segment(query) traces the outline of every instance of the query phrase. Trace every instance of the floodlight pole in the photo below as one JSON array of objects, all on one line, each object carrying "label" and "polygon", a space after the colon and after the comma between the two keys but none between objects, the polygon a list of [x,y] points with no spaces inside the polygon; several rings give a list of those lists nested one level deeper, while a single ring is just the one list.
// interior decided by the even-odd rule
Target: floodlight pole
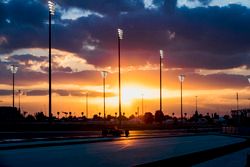
[{"label": "floodlight pole", "polygon": [[13,82],[12,83],[12,99],[13,97],[12,104],[13,109],[14,111],[15,103],[15,73],[17,72],[18,68],[17,66],[13,65],[12,66],[11,64],[10,69],[12,73],[12,78]]},{"label": "floodlight pole", "polygon": [[119,72],[118,70],[119,75],[118,73],[119,87],[119,127],[121,127],[121,119],[122,115],[121,114],[121,75],[120,71],[121,63],[120,58],[121,60],[120,55],[120,48],[121,50],[120,45],[121,40],[123,37],[123,31],[122,29],[118,29],[118,68]]},{"label": "floodlight pole", "polygon": [[105,78],[104,76],[103,81],[103,95],[104,99],[103,103],[104,103],[103,105],[104,109],[104,120],[106,120],[105,106]]},{"label": "floodlight pole", "polygon": [[53,14],[54,16],[55,9],[55,5],[52,1],[48,1],[49,13],[49,123],[53,122],[52,121],[52,89],[51,87],[52,83],[51,74],[52,76],[51,71],[51,19]]},{"label": "floodlight pole", "polygon": [[22,91],[20,90],[18,90],[19,102],[19,111],[21,111],[21,103],[20,105],[21,101],[20,103],[20,98]]},{"label": "floodlight pole", "polygon": [[[250,84],[250,76],[248,79],[248,83]],[[250,98],[247,99],[250,101]],[[250,104],[250,103],[249,102],[249,104]],[[250,108],[250,105],[249,106]]]},{"label": "floodlight pole", "polygon": [[181,83],[181,121],[183,121],[183,107],[182,94],[182,81]]},{"label": "floodlight pole", "polygon": [[143,116],[144,114],[144,94],[141,94],[141,112]]},{"label": "floodlight pole", "polygon": [[15,85],[14,87],[15,83],[15,73],[13,73],[13,86],[12,84],[13,88],[13,92],[12,90],[13,98],[12,102],[13,100],[13,110],[15,106]]},{"label": "floodlight pole", "polygon": [[103,79],[103,101],[104,99],[103,104],[104,102],[103,107],[104,107],[103,109],[104,111],[103,110],[104,116],[104,120],[106,120],[105,104],[106,97],[105,96],[105,80],[107,76],[108,72],[106,71],[101,71],[101,75]]},{"label": "floodlight pole", "polygon": [[196,110],[198,113],[198,96],[195,96],[196,100]]},{"label": "floodlight pole", "polygon": [[51,79],[52,81],[51,74],[51,14],[49,11],[49,123],[53,122],[52,121],[52,98],[51,83],[52,85]]},{"label": "floodlight pole", "polygon": [[162,111],[162,66],[163,52],[164,51],[160,50],[160,111]]},{"label": "floodlight pole", "polygon": [[180,77],[179,78],[181,86],[181,122],[183,122],[183,106],[182,93],[182,85],[184,81],[185,76],[182,74],[178,76]]},{"label": "floodlight pole", "polygon": [[88,92],[86,92],[85,96],[86,94],[86,105],[85,103],[86,107],[86,118],[88,118]]}]

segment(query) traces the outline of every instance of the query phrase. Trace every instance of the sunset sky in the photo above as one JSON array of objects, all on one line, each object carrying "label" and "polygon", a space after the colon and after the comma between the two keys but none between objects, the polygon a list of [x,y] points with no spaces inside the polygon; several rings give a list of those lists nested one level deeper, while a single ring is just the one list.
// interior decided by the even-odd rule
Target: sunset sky
[{"label": "sunset sky", "polygon": [[[236,109],[236,92],[239,92],[239,104],[242,109],[250,106],[250,86],[247,79],[250,75],[250,0],[244,0],[55,0],[56,10],[52,23],[52,51],[53,113],[64,111],[71,111],[75,116],[85,111],[85,92],[89,93],[89,117],[103,111],[103,87],[100,71],[105,70],[109,72],[106,79],[107,101],[106,112],[113,115],[118,109],[118,83],[117,28],[124,29],[124,38],[121,42],[121,56],[122,72],[121,76],[122,94],[122,111],[128,116],[135,113],[138,106],[141,111],[141,99],[143,93],[144,103],[144,112],[155,112],[159,107],[159,49],[164,50],[163,87],[163,112],[172,116],[173,111],[177,117],[180,113],[180,83],[177,76],[182,73],[186,76],[183,86],[183,96],[184,110],[189,116],[193,114],[195,109],[195,96],[198,96],[198,109],[200,113],[215,112],[222,114],[229,114],[231,109]],[[25,93],[21,98],[22,109],[31,113],[42,111],[47,114],[48,110],[48,12],[47,0],[0,0],[0,105],[12,106],[12,75],[9,69],[10,64],[18,65],[19,69],[16,75],[16,89],[22,89]],[[16,107],[19,100],[16,96]]]}]

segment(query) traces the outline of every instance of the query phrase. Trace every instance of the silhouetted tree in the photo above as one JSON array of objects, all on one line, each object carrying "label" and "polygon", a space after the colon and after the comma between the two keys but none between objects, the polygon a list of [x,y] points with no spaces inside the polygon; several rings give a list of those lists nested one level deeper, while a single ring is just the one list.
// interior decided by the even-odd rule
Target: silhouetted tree
[{"label": "silhouetted tree", "polygon": [[29,114],[25,119],[28,121],[35,121],[35,117],[34,116]]},{"label": "silhouetted tree", "polygon": [[133,114],[129,116],[129,120],[136,118],[135,117]]},{"label": "silhouetted tree", "polygon": [[112,119],[116,118],[110,115],[107,115],[107,118],[105,118],[109,121]]},{"label": "silhouetted tree", "polygon": [[63,112],[64,115],[65,113],[65,118],[67,118],[68,112]]},{"label": "silhouetted tree", "polygon": [[222,117],[226,120],[229,120],[230,118],[230,116],[228,115],[224,115],[224,117]]},{"label": "silhouetted tree", "polygon": [[209,122],[207,123],[212,123],[212,120],[208,112],[205,117],[204,115],[204,118]]},{"label": "silhouetted tree", "polygon": [[197,112],[196,110],[194,115],[193,113],[193,115],[190,119],[190,121],[194,122],[192,121],[197,122],[198,122],[199,118],[198,110]]},{"label": "silhouetted tree", "polygon": [[28,112],[24,111],[23,114],[23,115],[25,118]]},{"label": "silhouetted tree", "polygon": [[160,123],[165,120],[164,114],[161,110],[157,110],[155,113],[155,121],[159,123]]},{"label": "silhouetted tree", "polygon": [[219,115],[215,112],[213,116],[213,119],[219,119]]},{"label": "silhouetted tree", "polygon": [[167,115],[163,116],[165,117],[165,120],[173,118],[171,116]]},{"label": "silhouetted tree", "polygon": [[57,112],[58,120],[59,118],[60,112]]},{"label": "silhouetted tree", "polygon": [[35,113],[35,119],[38,121],[46,121],[47,117],[45,116],[43,112],[39,112]]},{"label": "silhouetted tree", "polygon": [[[101,116],[100,118],[96,113],[93,117],[93,120],[96,121],[100,121],[101,120]],[[100,115],[100,114],[99,113],[99,115]]]},{"label": "silhouetted tree", "polygon": [[146,112],[144,115],[144,122],[147,124],[152,124],[154,120],[154,117],[152,113],[150,112]]}]

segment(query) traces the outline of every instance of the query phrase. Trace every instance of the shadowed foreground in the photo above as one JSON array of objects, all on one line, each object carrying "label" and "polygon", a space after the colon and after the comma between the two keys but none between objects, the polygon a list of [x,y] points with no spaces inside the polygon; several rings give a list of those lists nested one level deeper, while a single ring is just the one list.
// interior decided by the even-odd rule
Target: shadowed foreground
[{"label": "shadowed foreground", "polygon": [[132,166],[165,159],[172,157],[179,156],[196,152],[237,143],[246,141],[245,139],[232,137],[209,135],[203,136],[174,137],[166,138],[144,139],[135,139],[118,141],[108,142],[103,142],[88,144],[71,145],[40,148],[23,149],[4,151],[0,151],[1,163],[2,166],[11,167],[22,166],[29,167],[34,166],[38,167],[49,166],[57,167],[76,166],[120,166],[118,167],[127,166]]}]

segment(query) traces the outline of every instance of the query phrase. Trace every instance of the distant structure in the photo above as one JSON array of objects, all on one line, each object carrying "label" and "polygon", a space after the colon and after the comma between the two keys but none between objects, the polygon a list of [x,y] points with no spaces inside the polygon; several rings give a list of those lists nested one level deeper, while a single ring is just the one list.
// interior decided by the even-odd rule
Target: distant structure
[{"label": "distant structure", "polygon": [[14,122],[18,121],[22,119],[22,116],[19,110],[15,107],[14,108],[12,107],[0,106],[0,122]]},{"label": "distant structure", "polygon": [[244,118],[250,118],[250,109],[239,109],[237,110],[231,110],[231,114],[232,118],[239,118],[237,117]]},{"label": "distant structure", "polygon": [[234,120],[239,124],[243,124],[248,123],[248,122],[250,119],[250,108],[248,109],[243,109],[231,110],[231,115],[233,120]]}]

